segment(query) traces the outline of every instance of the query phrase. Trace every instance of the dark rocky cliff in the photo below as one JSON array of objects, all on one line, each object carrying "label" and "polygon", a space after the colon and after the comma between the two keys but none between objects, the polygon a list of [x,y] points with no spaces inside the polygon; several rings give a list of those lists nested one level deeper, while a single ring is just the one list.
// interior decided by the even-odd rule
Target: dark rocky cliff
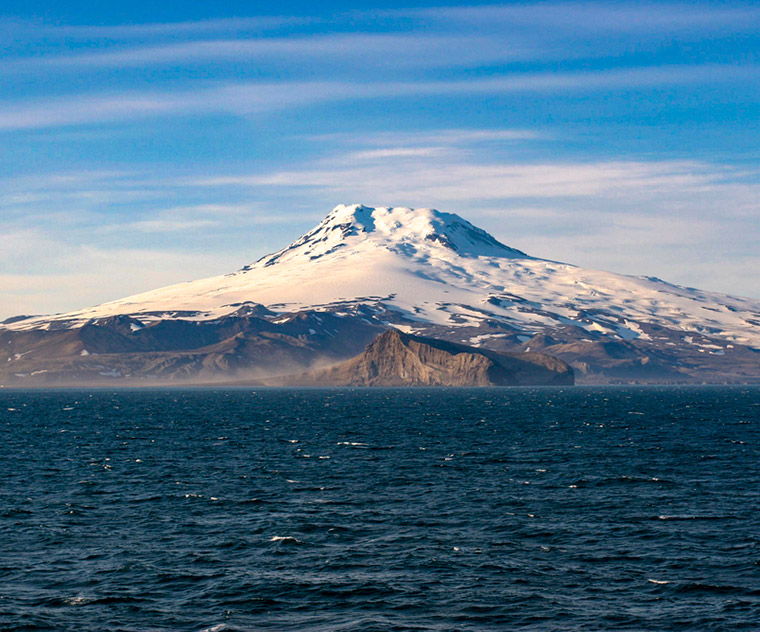
[{"label": "dark rocky cliff", "polygon": [[505,386],[528,385],[570,385],[574,383],[573,369],[561,360],[539,353],[505,354],[434,339],[404,334],[396,330],[389,330],[374,339],[359,356],[334,366],[282,379],[282,384],[326,386]]}]

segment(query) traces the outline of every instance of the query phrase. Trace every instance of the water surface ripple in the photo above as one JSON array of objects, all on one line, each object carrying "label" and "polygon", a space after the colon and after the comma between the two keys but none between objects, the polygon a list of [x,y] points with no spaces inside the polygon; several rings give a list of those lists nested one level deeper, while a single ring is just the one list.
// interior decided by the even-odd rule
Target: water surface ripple
[{"label": "water surface ripple", "polygon": [[760,389],[746,387],[580,388],[448,390],[233,390],[0,392],[0,630],[93,631],[407,631],[756,630],[760,628]]}]

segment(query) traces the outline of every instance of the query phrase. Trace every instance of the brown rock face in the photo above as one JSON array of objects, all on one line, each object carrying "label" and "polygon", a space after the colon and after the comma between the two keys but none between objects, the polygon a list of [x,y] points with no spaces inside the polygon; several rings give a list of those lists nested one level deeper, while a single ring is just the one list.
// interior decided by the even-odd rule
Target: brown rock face
[{"label": "brown rock face", "polygon": [[374,339],[359,356],[331,367],[284,379],[286,383],[293,385],[340,386],[499,386],[532,385],[570,385],[574,383],[573,371],[566,363],[546,355],[535,353],[509,355],[439,340],[404,334],[390,329]]}]

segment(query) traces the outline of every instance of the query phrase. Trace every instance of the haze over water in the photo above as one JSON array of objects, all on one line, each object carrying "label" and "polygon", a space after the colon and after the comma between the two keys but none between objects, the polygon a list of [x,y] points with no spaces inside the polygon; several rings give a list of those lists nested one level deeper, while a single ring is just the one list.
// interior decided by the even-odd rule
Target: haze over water
[{"label": "haze over water", "polygon": [[760,453],[760,387],[589,388],[396,390],[207,390],[0,392],[0,629],[5,630],[138,631],[263,630],[321,631],[424,630],[755,630],[760,619]]}]

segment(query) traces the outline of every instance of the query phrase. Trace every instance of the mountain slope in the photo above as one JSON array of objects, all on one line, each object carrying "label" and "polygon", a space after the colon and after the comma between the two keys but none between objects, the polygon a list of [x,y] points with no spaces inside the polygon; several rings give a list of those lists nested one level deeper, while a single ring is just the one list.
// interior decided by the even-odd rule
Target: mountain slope
[{"label": "mountain slope", "polygon": [[538,353],[509,355],[427,338],[407,335],[395,330],[389,330],[372,341],[361,355],[338,365],[283,379],[279,382],[286,385],[331,386],[470,386],[573,385],[573,370],[563,362]]},{"label": "mountain slope", "polygon": [[589,381],[636,380],[672,381],[702,379],[716,381],[753,379],[760,374],[760,300],[728,296],[674,285],[655,278],[624,276],[536,258],[507,246],[456,215],[428,209],[388,208],[339,205],[316,227],[284,249],[264,257],[234,273],[175,285],[63,315],[15,319],[2,326],[9,332],[74,329],[120,316],[130,316],[136,329],[169,321],[210,322],[243,316],[267,306],[263,318],[275,323],[293,313],[330,314],[338,318],[353,319],[378,327],[392,326],[407,332],[503,351],[541,351],[571,361],[580,377]]}]

